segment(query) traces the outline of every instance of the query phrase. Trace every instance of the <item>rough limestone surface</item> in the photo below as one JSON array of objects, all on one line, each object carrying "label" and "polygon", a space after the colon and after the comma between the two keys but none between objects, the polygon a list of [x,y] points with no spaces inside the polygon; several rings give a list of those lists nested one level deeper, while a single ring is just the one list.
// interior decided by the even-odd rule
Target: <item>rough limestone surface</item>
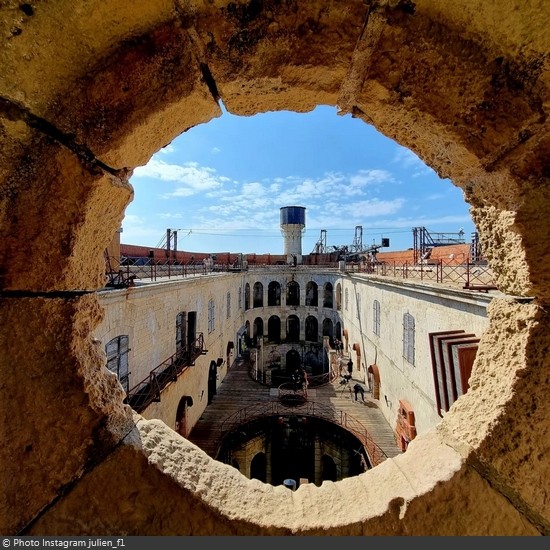
[{"label": "rough limestone surface", "polygon": [[[121,224],[124,209],[133,196],[133,190],[126,177],[120,178],[61,144],[35,131],[31,131],[26,144],[14,138],[15,133],[0,135],[0,143],[18,155],[9,159],[4,149],[0,154],[0,186],[3,191],[0,195],[0,208],[2,255],[5,260],[0,277],[3,291],[55,291],[94,290],[105,284],[103,250]],[[4,126],[12,128],[17,125],[9,123]]]},{"label": "rough limestone surface", "polygon": [[[550,477],[550,465],[545,458],[550,450],[550,408],[546,394],[547,386],[550,379],[550,361],[547,356],[550,346],[549,313],[536,304],[526,304],[510,299],[494,299],[489,306],[491,326],[483,336],[476,360],[476,368],[471,375],[468,399],[461,398],[453,405],[453,414],[445,417],[439,427],[442,433],[449,433],[461,443],[476,449],[471,462],[484,472],[492,484],[500,488],[507,497],[521,509],[530,508],[536,523],[543,523],[550,512],[550,486],[539,481]],[[524,420],[519,424],[516,419],[522,416]]]},{"label": "rough limestone surface", "polygon": [[[0,184],[1,395],[2,425],[0,527],[3,533],[130,534],[550,534],[548,450],[548,321],[545,309],[550,301],[549,192],[550,164],[549,99],[550,3],[543,1],[411,0],[285,0],[156,0],[134,4],[120,0],[65,0],[33,3],[8,0],[0,5]],[[529,299],[494,304],[490,328],[480,344],[470,391],[453,405],[437,431],[418,439],[404,455],[356,478],[291,492],[249,481],[205,456],[166,427],[129,418],[119,386],[105,373],[104,359],[89,338],[99,313],[93,297],[79,294],[103,286],[101,256],[117,229],[133,192],[127,181],[133,170],[179,134],[220,114],[220,100],[232,114],[248,115],[282,108],[303,112],[325,103],[364,121],[405,146],[464,191],[501,292]]]},{"label": "rough limestone surface", "polygon": [[284,109],[299,112],[308,112],[320,104],[335,105],[340,87],[345,80],[356,43],[364,24],[368,7],[361,1],[343,3],[333,0],[322,2],[284,2],[269,0],[265,2],[212,2],[197,6],[193,13],[192,23],[198,38],[203,45],[204,55],[226,108],[237,116]]},{"label": "rough limestone surface", "polygon": [[489,260],[496,275],[495,280],[498,287],[510,295],[532,297],[535,290],[529,280],[529,269],[526,259],[521,235],[515,228],[515,213],[509,210],[498,209],[493,206],[486,207],[473,207],[470,213],[480,233],[484,235],[484,243],[490,242],[492,246],[483,246],[484,253]]},{"label": "rough limestone surface", "polygon": [[11,444],[2,445],[0,452],[1,464],[0,532],[4,533],[17,532],[28,524],[37,512],[59,497],[65,487],[75,482],[90,465],[99,462],[133,427],[130,409],[122,404],[123,392],[115,376],[106,370],[104,353],[91,341],[90,332],[97,323],[101,312],[94,294],[70,298],[40,298],[0,299],[3,323],[0,330],[2,382],[0,404],[2,415],[2,440]]},{"label": "rough limestone surface", "polygon": [[[380,466],[355,478],[348,478],[337,483],[325,482],[319,487],[307,483],[293,492],[282,486],[274,487],[256,480],[247,479],[231,466],[211,460],[204,452],[157,420],[147,421],[136,416],[137,431],[132,432],[126,442],[98,467],[84,476],[80,484],[61,502],[41,517],[29,530],[29,534],[76,534],[183,535],[205,536],[220,535],[334,535],[345,536],[400,535],[436,535],[452,533],[467,535],[538,535],[537,529],[502,496],[494,492],[489,485],[476,471],[464,466],[464,459],[432,435],[414,440],[415,452],[387,460]],[[91,511],[83,525],[80,513],[82,506]],[[136,479],[140,480],[140,499],[135,491]],[[123,472],[118,467],[122,460],[127,468]],[[484,502],[481,510],[475,503]]]}]

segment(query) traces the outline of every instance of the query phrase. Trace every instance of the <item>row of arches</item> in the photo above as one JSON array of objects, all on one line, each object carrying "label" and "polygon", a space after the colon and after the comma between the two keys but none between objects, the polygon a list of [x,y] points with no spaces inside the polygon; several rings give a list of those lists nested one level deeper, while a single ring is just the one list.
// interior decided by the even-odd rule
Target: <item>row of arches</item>
[{"label": "row of arches", "polygon": [[[5,534],[114,533],[221,535],[303,534],[478,535],[548,534],[550,522],[547,449],[549,315],[548,226],[550,222],[548,123],[550,74],[546,68],[550,37],[545,22],[550,16],[550,2],[357,2],[320,2],[223,3],[129,3],[88,1],[68,10],[68,3],[2,3],[3,47],[2,197],[4,354],[2,376],[8,429],[3,448],[4,494],[2,529]],[[270,110],[306,111],[317,105],[338,105],[339,115],[353,115],[413,152],[464,191],[503,297],[496,299],[473,373],[476,388],[446,414],[440,426],[398,461],[393,483],[388,487],[386,468],[355,484],[309,492],[280,506],[280,495],[239,483],[232,492],[227,470],[208,460],[198,473],[195,450],[165,434],[155,463],[145,457],[146,444],[160,439],[149,422],[138,425],[143,449],[124,437],[134,425],[118,389],[100,368],[89,337],[98,309],[89,293],[103,283],[99,255],[111,239],[133,194],[127,176],[177,135],[222,114],[218,99],[234,114],[249,116]],[[458,505],[449,513],[449,502],[465,503],[479,494],[482,486],[484,507]],[[332,520],[319,527],[319,508]],[[395,505],[401,501],[407,504],[398,518]],[[62,437],[51,437],[62,423]],[[150,490],[162,481],[167,490]],[[115,506],[129,513],[112,513]],[[379,502],[371,494],[388,497]]]},{"label": "row of arches", "polygon": [[294,414],[289,416],[277,415],[256,418],[225,435],[217,459],[231,465],[247,477],[276,485],[282,485],[287,480],[293,480],[297,484],[304,482],[320,486],[324,481],[336,481],[361,474],[372,466],[367,456],[361,450],[362,445],[355,435],[335,424],[316,416]]},{"label": "row of arches", "polygon": [[[320,289],[318,284],[314,281],[309,281],[306,285],[303,305],[301,302],[301,286],[297,281],[291,280],[286,284],[285,301],[286,305],[293,306],[306,305],[304,306],[334,308],[334,291],[332,283],[326,282]],[[244,293],[245,309],[264,307],[265,302],[269,306],[277,307],[283,305],[281,302],[282,292],[282,285],[277,281],[271,281],[267,287],[267,303],[264,296],[264,285],[260,282],[255,282],[251,288],[250,283],[246,283]]]},{"label": "row of arches", "polygon": [[256,342],[258,338],[267,337],[267,341],[272,343],[308,341],[309,342],[320,342],[325,336],[329,337],[330,344],[333,345],[335,338],[341,340],[342,336],[342,327],[340,321],[335,322],[329,318],[324,318],[320,324],[316,316],[310,315],[306,316],[302,323],[298,315],[287,315],[283,325],[281,317],[277,315],[273,315],[268,318],[265,324],[263,317],[256,317],[252,323],[252,328],[250,321],[245,321],[246,333]]}]

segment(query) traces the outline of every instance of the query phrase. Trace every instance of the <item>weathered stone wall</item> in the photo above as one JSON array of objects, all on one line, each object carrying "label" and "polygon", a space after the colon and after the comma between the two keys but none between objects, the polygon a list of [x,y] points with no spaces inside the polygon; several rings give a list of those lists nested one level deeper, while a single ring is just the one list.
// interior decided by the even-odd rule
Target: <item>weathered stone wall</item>
[{"label": "weathered stone wall", "polygon": [[[342,291],[349,291],[349,306],[341,311],[342,322],[348,331],[350,345],[348,350],[354,362],[354,377],[366,381],[368,366],[374,363],[378,366],[381,382],[380,407],[391,426],[395,427],[400,399],[405,399],[413,405],[418,433],[424,433],[441,421],[437,410],[429,338],[429,333],[450,330],[462,330],[481,338],[489,325],[487,307],[493,299],[491,295],[446,288],[442,285],[385,279],[381,277],[352,275],[341,278]],[[403,313],[410,313],[415,320],[414,354],[416,363],[410,364],[403,356]],[[378,300],[380,304],[380,337],[373,333],[373,300]],[[358,343],[361,348],[361,365],[358,364],[356,353],[351,349],[351,343]],[[357,317],[357,306],[360,302],[360,318]]]},{"label": "weathered stone wall", "polygon": [[[138,4],[114,0],[79,0],[29,3],[7,0],[0,8],[0,205],[2,322],[1,395],[4,444],[0,452],[3,492],[0,498],[0,529],[3,533],[80,534],[409,534],[550,534],[548,403],[550,329],[545,309],[550,301],[549,194],[548,63],[550,3],[535,0],[524,2],[389,0],[380,2],[307,0],[253,2],[157,0]],[[414,440],[407,452],[356,479],[318,488],[309,484],[292,493],[247,480],[209,459],[159,422],[139,420],[134,429],[116,384],[105,375],[102,360],[90,337],[100,320],[95,297],[82,295],[103,286],[102,254],[118,228],[132,193],[127,177],[179,133],[221,114],[218,98],[233,114],[246,115],[281,109],[305,112],[320,104],[337,105],[412,150],[439,173],[463,189],[501,291],[518,298],[491,303],[488,330],[481,345],[470,390],[434,431]]]},{"label": "weathered stone wall", "polygon": [[[219,367],[219,382],[227,372],[226,354],[228,342],[235,341],[235,336],[242,325],[243,311],[238,309],[238,296],[241,275],[225,273],[190,277],[182,280],[169,280],[165,282],[147,282],[135,287],[105,290],[98,293],[99,302],[103,309],[103,320],[93,332],[102,348],[113,338],[120,335],[129,335],[129,389],[149,377],[150,372],[176,352],[176,316],[181,312],[197,312],[196,334],[202,333],[207,353],[198,357],[194,366],[185,369],[176,382],[164,391],[160,402],[151,404],[143,414],[145,418],[160,418],[173,428],[180,398],[184,395],[193,397],[193,406],[188,409],[189,426],[194,425],[207,405],[209,364],[221,357],[225,363]],[[213,298],[215,309],[215,327],[213,332],[208,331],[208,300]],[[231,316],[227,315],[227,292],[231,295]]]},{"label": "weathered stone wall", "polygon": [[[100,340],[103,346],[114,337],[123,334],[130,335],[130,388],[148,377],[150,372],[176,352],[176,318],[179,312],[197,312],[196,334],[202,333],[206,343],[207,355],[198,358],[198,364],[207,368],[210,361],[216,361],[219,356],[225,359],[228,341],[235,341],[235,336],[242,324],[243,311],[238,309],[239,274],[195,276],[180,280],[172,279],[167,282],[147,282],[141,285],[124,289],[105,290],[98,293],[99,301],[104,310],[103,319],[94,332],[95,337]],[[214,302],[215,312],[215,328],[210,334],[208,330],[208,303],[211,298]],[[227,316],[227,292],[231,295],[231,315]]]}]

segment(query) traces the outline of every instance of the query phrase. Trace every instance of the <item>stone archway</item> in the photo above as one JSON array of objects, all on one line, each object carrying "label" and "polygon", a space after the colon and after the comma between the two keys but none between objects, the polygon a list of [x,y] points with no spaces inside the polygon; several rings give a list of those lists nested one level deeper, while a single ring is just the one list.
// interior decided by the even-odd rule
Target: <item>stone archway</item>
[{"label": "stone archway", "polygon": [[[4,493],[0,502],[1,530],[7,534],[117,534],[319,534],[315,515],[292,514],[290,497],[275,492],[258,496],[256,486],[199,455],[174,433],[159,424],[134,417],[123,403],[123,392],[104,367],[104,356],[89,336],[102,315],[93,292],[103,285],[102,253],[118,228],[133,192],[127,181],[133,169],[180,133],[220,115],[219,98],[231,113],[242,115],[282,109],[305,112],[320,104],[336,105],[414,151],[436,171],[463,189],[501,291],[507,294],[490,305],[491,325],[480,343],[468,394],[455,403],[436,430],[412,442],[395,470],[415,472],[398,478],[389,491],[380,490],[376,508],[364,497],[358,481],[354,491],[331,493],[334,511],[322,534],[549,534],[550,520],[547,453],[549,344],[549,191],[548,72],[543,69],[550,46],[546,27],[550,6],[544,3],[490,3],[472,0],[438,4],[428,0],[383,2],[344,1],[195,3],[149,2],[136,7],[122,1],[90,1],[85,3],[5,4],[0,8],[3,41],[0,86],[0,229],[2,233],[2,406],[6,422],[2,461]],[[170,454],[154,455],[154,440],[182,450],[176,467]],[[369,487],[384,487],[388,466],[367,472]],[[162,517],[168,500],[178,501],[177,513],[161,522],[143,521],[144,516]],[[309,490],[305,510],[316,510],[328,497]],[[473,494],[484,501],[484,510],[466,508]],[[220,480],[234,485],[234,495],[217,489]],[[130,511],[122,504],[136,494],[142,496]],[[456,503],[450,518],[444,503]],[[352,504],[356,514],[352,524],[347,513]],[[419,480],[416,491],[409,484],[412,477]],[[115,505],[129,513],[112,514]],[[201,486],[196,475],[209,479]],[[195,512],[202,520],[189,522]],[[17,474],[24,463],[25,478]]]},{"label": "stone archway", "polygon": [[193,405],[193,400],[191,396],[182,396],[178,405],[176,414],[175,423],[175,431],[184,437],[187,437],[189,430],[187,415],[187,408]]},{"label": "stone archway", "polygon": [[368,368],[368,381],[369,389],[372,393],[373,399],[380,399],[380,376],[377,364],[371,364]]}]

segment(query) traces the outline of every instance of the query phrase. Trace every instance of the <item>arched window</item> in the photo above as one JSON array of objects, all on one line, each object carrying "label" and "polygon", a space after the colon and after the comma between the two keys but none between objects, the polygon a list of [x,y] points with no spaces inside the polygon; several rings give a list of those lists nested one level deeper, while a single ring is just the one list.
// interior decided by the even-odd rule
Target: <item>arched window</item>
[{"label": "arched window", "polygon": [[300,338],[300,322],[298,316],[294,315],[290,315],[287,319],[287,329],[286,342],[298,342]]},{"label": "arched window", "polygon": [[305,320],[305,341],[316,342],[318,341],[318,319],[314,316],[308,316]]},{"label": "arched window", "polygon": [[254,284],[253,291],[253,306],[254,308],[263,307],[263,286],[261,282],[257,282]]},{"label": "arched window", "polygon": [[341,312],[342,304],[342,290],[341,285],[339,282],[336,287],[336,309]]},{"label": "arched window", "polygon": [[318,285],[313,281],[309,281],[306,286],[306,290],[305,305],[314,307],[318,306]]},{"label": "arched window", "polygon": [[268,306],[281,306],[281,286],[279,282],[275,281],[271,281],[268,286]]},{"label": "arched window", "polygon": [[263,320],[261,317],[257,317],[254,321],[253,328],[253,337],[255,340],[262,337],[263,335]]},{"label": "arched window", "polygon": [[295,306],[300,306],[300,288],[297,282],[292,280],[287,284],[287,288],[286,305]]},{"label": "arched window", "polygon": [[333,308],[333,287],[331,283],[327,283],[324,285],[323,294],[323,307],[329,308]]}]

